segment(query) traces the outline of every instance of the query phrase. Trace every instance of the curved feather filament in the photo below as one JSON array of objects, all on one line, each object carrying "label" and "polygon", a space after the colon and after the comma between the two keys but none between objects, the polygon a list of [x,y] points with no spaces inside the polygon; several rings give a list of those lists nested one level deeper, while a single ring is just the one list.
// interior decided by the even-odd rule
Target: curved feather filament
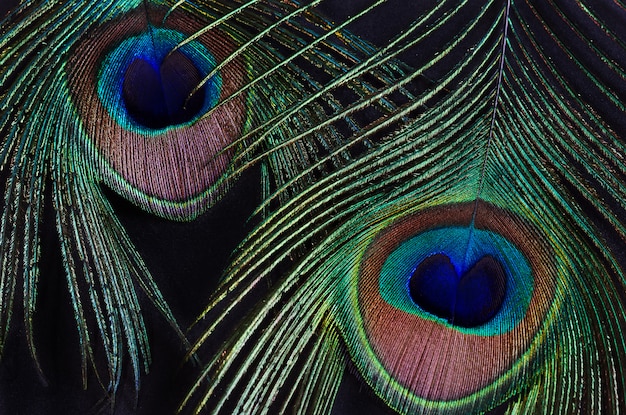
[{"label": "curved feather filament", "polygon": [[[565,396],[572,396],[589,411],[617,411],[626,404],[618,392],[624,388],[625,339],[621,332],[624,326],[624,265],[617,252],[626,240],[624,224],[624,140],[612,119],[581,96],[581,84],[593,86],[617,115],[625,111],[608,85],[612,73],[621,78],[620,66],[602,38],[587,48],[604,66],[589,71],[576,52],[576,41],[563,37],[564,27],[552,27],[545,16],[561,17],[579,38],[604,35],[616,43],[615,25],[586,1],[560,9],[552,2],[540,5],[521,1],[491,1],[478,11],[473,1],[456,8],[449,2],[440,2],[387,45],[376,49],[312,93],[250,132],[262,142],[291,116],[344,84],[365,79],[370,69],[407,68],[390,83],[346,104],[316,125],[272,146],[249,163],[257,163],[289,143],[294,143],[366,108],[371,100],[391,102],[386,111],[351,133],[334,148],[270,193],[257,212],[266,211],[278,194],[328,160],[367,140],[372,147],[290,195],[243,241],[218,290],[196,324],[207,327],[192,349],[198,353],[211,346],[223,351],[210,360],[183,403],[180,411],[226,413],[233,408],[254,414],[294,405],[279,392],[292,375],[289,356],[297,360],[316,342],[300,331],[311,318],[325,318],[311,326],[323,333],[337,329],[353,363],[376,394],[399,413],[482,413],[502,404],[510,411],[531,411],[549,407],[555,413],[574,413],[577,407]],[[529,302],[506,302],[493,318],[476,327],[464,327],[424,309],[417,300],[396,300],[409,294],[384,282],[399,269],[415,270],[430,252],[450,252],[450,259],[468,267],[486,251],[500,258],[507,274],[507,296],[522,296]],[[400,52],[417,50],[435,35],[450,36],[429,59],[413,70],[399,63]],[[411,316],[393,318],[397,324],[414,324],[414,332],[384,332],[385,317],[368,308],[369,301],[390,302]],[[434,84],[399,105],[386,98],[409,87],[426,72]],[[226,321],[241,314],[240,323],[221,347],[214,343]],[[462,8],[475,11],[477,18],[455,31],[446,32]],[[466,228],[460,252],[445,242],[445,235],[459,235]],[[558,67],[568,60],[580,77],[575,80]],[[331,409],[301,402],[300,409],[328,413]],[[576,19],[588,19],[601,30],[583,30]],[[412,349],[421,336],[439,346]],[[239,305],[253,300],[256,305],[251,313],[240,313]],[[554,47],[562,49],[564,58],[557,63],[552,58]],[[597,371],[598,357],[597,350],[607,356]],[[342,370],[328,369],[325,376],[339,376]],[[471,365],[481,365],[482,373],[471,373]],[[463,347],[471,342],[472,357]],[[449,63],[455,53],[463,59]],[[603,241],[614,238],[609,248]],[[286,396],[297,394],[292,387]]]}]

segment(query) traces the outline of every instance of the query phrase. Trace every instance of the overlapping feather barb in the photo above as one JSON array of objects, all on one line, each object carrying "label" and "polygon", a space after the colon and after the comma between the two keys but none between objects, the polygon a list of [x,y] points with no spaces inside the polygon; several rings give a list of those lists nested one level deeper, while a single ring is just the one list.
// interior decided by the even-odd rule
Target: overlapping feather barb
[{"label": "overlapping feather barb", "polygon": [[[33,323],[39,291],[41,222],[47,188],[50,193],[79,340],[84,383],[89,365],[99,367],[95,344],[102,345],[109,378],[108,388],[115,391],[120,381],[124,357],[129,355],[138,387],[142,368],[147,368],[150,358],[148,337],[141,309],[141,292],[148,297],[186,344],[175,317],[101,187],[108,187],[146,211],[172,220],[192,220],[218,201],[243,170],[260,162],[266,194],[280,188],[276,203],[289,199],[315,178],[351,160],[348,151],[336,151],[344,142],[344,131],[361,130],[360,120],[346,115],[331,121],[326,114],[340,111],[343,99],[323,91],[319,82],[340,77],[348,67],[371,53],[371,47],[347,34],[326,33],[330,23],[310,11],[320,0],[303,7],[294,2],[262,1],[234,2],[181,2],[125,0],[97,2],[75,1],[23,1],[0,25],[0,158],[4,193],[0,234],[0,316],[1,346],[5,344],[17,294],[22,291],[24,323],[31,353],[37,357]],[[369,96],[375,88],[361,79],[342,82],[342,95]],[[375,80],[390,80],[396,68],[389,66],[373,75]],[[377,111],[388,113],[392,104],[380,99]],[[313,159],[329,163],[309,169]]]},{"label": "overlapping feather barb", "polygon": [[[216,351],[180,409],[221,413],[268,413],[295,404],[311,413],[327,413],[349,356],[365,381],[388,405],[402,413],[484,413],[496,407],[507,413],[615,413],[626,408],[624,277],[623,247],[626,242],[626,145],[623,134],[626,52],[622,38],[626,14],[623,3],[571,2],[567,3],[514,1],[439,2],[390,42],[321,87],[322,93],[390,64],[408,51],[420,55],[419,65],[330,116],[333,120],[388,96],[425,74],[434,83],[352,134],[336,154],[365,141],[373,142],[371,150],[354,154],[352,161],[305,186],[272,212],[244,241],[219,290],[198,323],[208,327],[193,350],[211,349]],[[480,310],[470,302],[461,303],[459,290],[451,299],[436,297],[425,306],[411,296],[407,287],[412,279],[458,273],[493,282],[502,277],[506,292],[487,320],[473,319]],[[218,343],[241,303],[256,303],[223,343]],[[474,268],[485,257],[491,270],[478,275]],[[489,302],[495,299],[493,292],[480,287]],[[325,399],[304,400],[312,394],[325,393]],[[347,347],[347,353],[337,345],[337,332]],[[460,325],[461,316],[477,323]]]}]

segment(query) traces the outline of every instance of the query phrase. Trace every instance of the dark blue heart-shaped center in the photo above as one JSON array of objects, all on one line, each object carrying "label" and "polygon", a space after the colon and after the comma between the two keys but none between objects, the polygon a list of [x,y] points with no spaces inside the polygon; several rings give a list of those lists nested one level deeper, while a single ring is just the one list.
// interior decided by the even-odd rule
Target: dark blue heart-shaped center
[{"label": "dark blue heart-shaped center", "polygon": [[423,260],[417,267],[409,281],[409,293],[414,302],[423,309],[439,317],[447,319],[451,324],[463,327],[475,327],[483,324],[491,320],[501,307],[506,293],[506,273],[501,263],[495,258],[489,255],[484,256],[462,275],[458,275],[449,257],[444,254],[435,254]]},{"label": "dark blue heart-shaped center", "polygon": [[202,76],[192,60],[177,50],[169,55],[160,63],[152,62],[142,58],[135,58],[126,70],[123,85],[122,95],[129,115],[139,124],[152,129],[158,129],[191,121],[201,111],[205,98],[205,87],[190,95],[202,80]]}]

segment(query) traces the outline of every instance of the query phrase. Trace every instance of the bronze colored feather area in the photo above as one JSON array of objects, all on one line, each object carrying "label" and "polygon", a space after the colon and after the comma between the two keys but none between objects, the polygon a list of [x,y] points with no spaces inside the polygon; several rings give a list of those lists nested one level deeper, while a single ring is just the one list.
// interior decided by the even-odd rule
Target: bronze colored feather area
[{"label": "bronze colored feather area", "polygon": [[626,411],[626,6],[622,1],[438,0],[2,0],[0,14],[0,413],[15,414],[439,414],[612,414]]}]

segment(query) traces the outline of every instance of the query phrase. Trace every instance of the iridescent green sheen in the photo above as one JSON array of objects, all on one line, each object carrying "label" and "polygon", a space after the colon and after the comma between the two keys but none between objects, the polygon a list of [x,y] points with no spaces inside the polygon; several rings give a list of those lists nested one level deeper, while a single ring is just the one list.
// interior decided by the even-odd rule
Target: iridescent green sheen
[{"label": "iridescent green sheen", "polygon": [[[588,2],[469,1],[443,1],[423,6],[416,18],[337,77],[322,83],[318,96],[333,92],[350,79],[369,81],[374,74],[401,68],[390,84],[374,87],[370,96],[356,97],[329,121],[352,115],[379,100],[389,104],[387,113],[371,114],[370,122],[352,130],[349,140],[330,155],[350,151],[350,161],[302,187],[273,211],[244,241],[202,317],[210,319],[193,350],[200,350],[233,321],[234,305],[254,300],[258,307],[240,318],[240,330],[234,330],[219,354],[209,361],[183,406],[198,398],[195,412],[227,413],[229,398],[237,410],[264,413],[283,408],[283,393],[297,395],[310,386],[300,373],[318,369],[336,377],[336,367],[325,371],[305,356],[326,334],[338,330],[359,375],[386,404],[401,414],[480,414],[494,410],[506,413],[614,413],[626,409],[626,339],[625,268],[622,253],[626,239],[626,144],[624,140],[624,80],[623,5]],[[507,310],[482,327],[460,328],[417,308],[407,296],[407,280],[422,256],[441,250],[453,260],[463,255],[457,245],[493,254],[515,282],[507,287]],[[384,10],[385,1],[371,1],[336,24],[339,30]],[[267,208],[283,193],[279,188],[261,208]],[[327,413],[328,407],[311,406],[310,412]],[[271,281],[262,300],[254,296]],[[399,62],[414,57],[412,69]],[[312,166],[327,165],[324,156]]]},{"label": "iridescent green sheen", "polygon": [[[400,414],[569,413],[620,413],[626,411],[626,123],[626,47],[624,31],[626,8],[622,2],[502,0],[405,2],[399,12],[393,1],[339,2],[333,19],[323,17],[332,0],[169,1],[114,0],[110,1],[25,1],[0,24],[0,163],[3,197],[0,221],[0,348],[8,341],[14,307],[22,308],[28,346],[37,359],[33,320],[40,291],[40,225],[46,187],[50,187],[57,231],[79,342],[84,382],[97,353],[104,355],[109,390],[114,392],[122,378],[123,359],[128,355],[136,384],[150,364],[149,342],[137,289],[141,289],[173,328],[187,352],[204,363],[178,409],[195,413],[331,413],[346,368],[354,366],[374,397]],[[255,226],[232,254],[220,284],[189,333],[201,333],[189,342],[102,188],[104,184],[143,210],[166,219],[190,222],[222,200],[237,179],[255,165],[260,168],[262,201],[254,209]],[[190,93],[206,88],[209,97],[194,119],[154,130],[122,118],[118,54],[131,54],[128,41],[150,49],[149,28],[167,47],[153,50],[160,60],[178,52],[201,55],[191,59],[203,78]],[[432,253],[447,257],[431,267],[445,276],[462,275],[487,255],[503,268],[507,282],[502,306],[489,321],[476,327],[461,327],[421,309],[409,296],[410,277]],[[388,30],[394,32],[375,46],[356,35],[382,26],[377,17],[388,8],[394,9]],[[400,22],[411,9],[415,14],[406,25]]]}]

